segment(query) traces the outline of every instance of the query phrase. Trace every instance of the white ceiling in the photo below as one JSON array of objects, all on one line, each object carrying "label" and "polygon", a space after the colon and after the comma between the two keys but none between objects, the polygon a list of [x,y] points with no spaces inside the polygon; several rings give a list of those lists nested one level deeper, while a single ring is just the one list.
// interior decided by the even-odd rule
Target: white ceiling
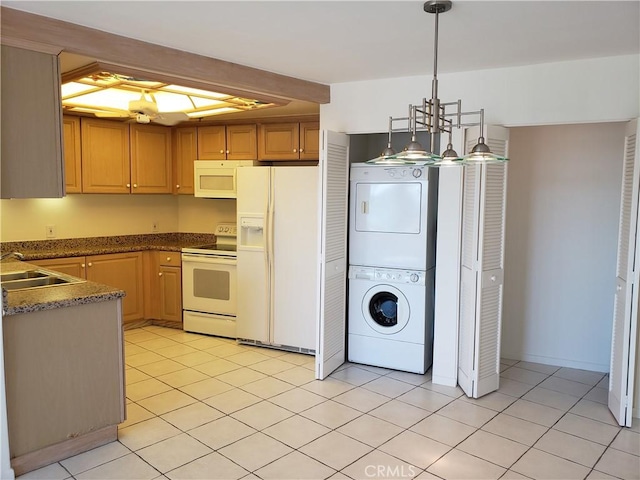
[{"label": "white ceiling", "polygon": [[[299,78],[328,84],[360,80],[430,74],[433,70],[434,16],[423,12],[423,1],[234,1],[2,1],[4,6],[59,19],[150,42]],[[441,73],[640,53],[640,1],[513,1],[454,1],[452,10],[440,16],[439,69]]]}]

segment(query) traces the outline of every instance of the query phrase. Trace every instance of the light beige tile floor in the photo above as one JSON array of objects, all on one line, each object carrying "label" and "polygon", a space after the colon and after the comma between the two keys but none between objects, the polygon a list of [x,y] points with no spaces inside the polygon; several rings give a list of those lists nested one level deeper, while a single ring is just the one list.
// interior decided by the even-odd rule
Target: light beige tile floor
[{"label": "light beige tile floor", "polygon": [[460,389],[431,384],[430,373],[421,375],[347,363],[323,382],[314,380],[314,359],[310,356],[237,344],[233,341],[154,326],[125,331],[127,402],[128,420],[119,426],[119,440],[18,477],[22,479],[265,479],[410,479],[640,479],[640,419],[630,429],[618,427],[607,407],[607,377],[599,373],[503,359],[500,390],[477,400],[467,398]]}]

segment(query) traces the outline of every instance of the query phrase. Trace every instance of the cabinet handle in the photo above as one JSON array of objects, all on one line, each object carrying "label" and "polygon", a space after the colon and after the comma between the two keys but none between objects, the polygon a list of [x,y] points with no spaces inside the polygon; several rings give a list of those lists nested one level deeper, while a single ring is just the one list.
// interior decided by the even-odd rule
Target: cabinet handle
[{"label": "cabinet handle", "polygon": [[168,262],[171,261],[171,257],[167,257],[166,259]]},{"label": "cabinet handle", "polygon": [[293,149],[293,153],[297,153],[297,149]]},{"label": "cabinet handle", "polygon": [[90,267],[92,267],[92,262],[89,262],[88,265]]},{"label": "cabinet handle", "polygon": [[162,276],[163,274],[161,271],[158,275],[158,276]]},{"label": "cabinet handle", "polygon": [[133,187],[136,188],[139,186],[137,184],[133,184]]},{"label": "cabinet handle", "polygon": [[81,265],[81,268],[85,268],[85,264],[83,262]]},{"label": "cabinet handle", "polygon": [[176,184],[176,188],[179,189],[180,187],[179,183],[177,186]]},{"label": "cabinet handle", "polygon": [[130,182],[129,184],[128,182],[126,185],[127,188],[130,188],[131,186]]},{"label": "cabinet handle", "polygon": [[301,153],[303,153],[303,148],[300,148],[299,151]]},{"label": "cabinet handle", "polygon": [[224,150],[220,150],[220,154],[224,154],[225,153]]}]

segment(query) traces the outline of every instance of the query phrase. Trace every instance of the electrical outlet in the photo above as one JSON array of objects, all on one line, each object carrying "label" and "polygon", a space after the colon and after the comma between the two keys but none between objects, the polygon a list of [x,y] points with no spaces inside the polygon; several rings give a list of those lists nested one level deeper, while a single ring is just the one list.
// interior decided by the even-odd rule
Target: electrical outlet
[{"label": "electrical outlet", "polygon": [[46,228],[46,238],[55,238],[56,236],[56,234],[55,225],[47,225]]},{"label": "electrical outlet", "polygon": [[152,232],[157,233],[159,230],[159,222],[157,221],[153,221],[152,224]]}]

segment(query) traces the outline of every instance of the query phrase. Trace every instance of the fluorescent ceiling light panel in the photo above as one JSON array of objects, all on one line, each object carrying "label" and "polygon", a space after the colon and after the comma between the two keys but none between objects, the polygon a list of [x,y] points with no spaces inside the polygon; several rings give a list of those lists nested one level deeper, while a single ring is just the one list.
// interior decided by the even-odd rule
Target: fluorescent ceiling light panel
[{"label": "fluorescent ceiling light panel", "polygon": [[[259,109],[278,106],[278,104],[240,97],[178,85],[140,79],[125,75],[111,73],[99,70],[87,75],[85,69],[84,77],[71,79],[61,86],[63,108],[68,111],[93,113],[97,116],[106,116],[102,113],[111,112],[113,116],[129,117],[136,112],[129,112],[129,102],[140,99],[144,93],[144,98],[155,102],[160,113],[182,112],[193,118],[199,118],[227,113]],[[289,103],[283,100],[282,104]]]}]

